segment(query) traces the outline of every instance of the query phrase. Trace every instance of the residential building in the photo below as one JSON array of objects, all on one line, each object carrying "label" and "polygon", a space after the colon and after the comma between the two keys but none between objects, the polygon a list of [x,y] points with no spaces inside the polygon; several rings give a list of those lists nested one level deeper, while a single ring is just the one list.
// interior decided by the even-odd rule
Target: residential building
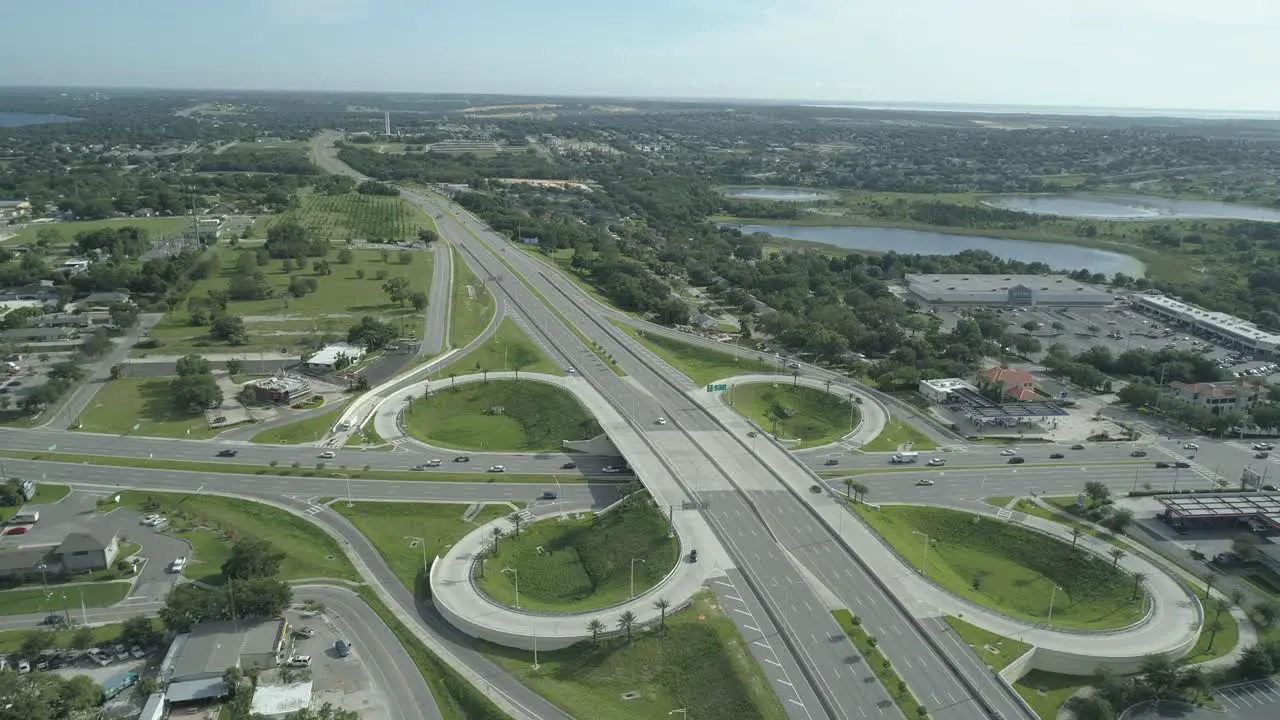
[{"label": "residential building", "polygon": [[74,532],[68,534],[54,551],[53,555],[66,573],[90,572],[108,568],[115,560],[119,551],[118,534],[113,533],[108,537],[101,537],[97,534],[88,532]]},{"label": "residential building", "polygon": [[1106,306],[1115,301],[1109,292],[1057,275],[907,274],[904,279],[909,291],[925,303],[937,305],[1023,306]]},{"label": "residential building", "polygon": [[1280,352],[1280,335],[1262,329],[1253,323],[1225,313],[1210,311],[1178,301],[1155,292],[1130,296],[1130,301],[1133,308],[1155,317],[1172,326],[1185,329],[1224,345],[1246,349],[1268,357],[1276,357]]},{"label": "residential building", "polygon": [[34,300],[49,304],[54,304],[60,301],[60,291],[52,281],[46,280],[30,285],[13,287],[0,290],[0,301],[15,300]]},{"label": "residential building", "polygon": [[274,668],[281,661],[289,626],[284,619],[247,619],[196,624],[190,632],[177,635],[164,663],[161,674],[169,679],[166,694],[171,705],[226,697],[231,691],[221,678],[228,668],[235,667],[245,670],[252,668]]},{"label": "residential building", "polygon": [[0,220],[7,220],[28,217],[32,214],[32,205],[27,199],[19,199],[11,198],[9,199],[0,199]]},{"label": "residential building", "polygon": [[70,341],[79,339],[79,330],[74,327],[37,327],[35,328],[17,328],[0,331],[0,340],[12,343],[28,343],[51,342]]},{"label": "residential building", "polygon": [[346,343],[334,343],[324,347],[306,359],[303,363],[307,370],[322,372],[330,372],[338,369],[338,365],[348,365],[356,362],[367,352],[363,346]]},{"label": "residential building", "polygon": [[1180,400],[1218,412],[1223,408],[1246,410],[1252,408],[1268,394],[1267,386],[1244,379],[1232,381],[1193,383],[1186,383],[1175,381],[1168,384],[1168,393]]},{"label": "residential building", "polygon": [[205,215],[224,216],[235,214],[235,209],[230,205],[223,203],[218,203],[205,211]]},{"label": "residential building", "polygon": [[78,274],[84,272],[89,268],[93,261],[87,258],[73,258],[64,261],[59,265],[59,270],[69,276]]},{"label": "residential building", "polygon": [[83,307],[92,307],[109,308],[111,305],[119,303],[129,303],[131,298],[129,292],[95,292],[78,302]]}]

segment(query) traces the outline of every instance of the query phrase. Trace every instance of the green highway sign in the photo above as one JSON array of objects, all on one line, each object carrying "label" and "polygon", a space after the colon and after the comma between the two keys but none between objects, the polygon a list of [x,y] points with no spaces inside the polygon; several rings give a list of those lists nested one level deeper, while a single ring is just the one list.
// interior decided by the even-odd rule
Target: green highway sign
[{"label": "green highway sign", "polygon": [[725,391],[729,388],[727,384],[711,384],[706,386],[707,392],[712,392]]}]

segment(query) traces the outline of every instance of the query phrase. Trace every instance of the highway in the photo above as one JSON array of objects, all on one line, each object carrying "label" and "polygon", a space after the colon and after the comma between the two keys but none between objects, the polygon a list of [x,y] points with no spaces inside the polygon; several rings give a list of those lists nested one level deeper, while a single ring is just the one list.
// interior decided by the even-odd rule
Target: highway
[{"label": "highway", "polygon": [[433,275],[430,286],[430,293],[421,336],[422,339],[417,351],[417,355],[428,357],[440,354],[448,345],[449,322],[453,275],[452,270],[452,254],[448,244],[438,241],[431,248],[433,259]]}]

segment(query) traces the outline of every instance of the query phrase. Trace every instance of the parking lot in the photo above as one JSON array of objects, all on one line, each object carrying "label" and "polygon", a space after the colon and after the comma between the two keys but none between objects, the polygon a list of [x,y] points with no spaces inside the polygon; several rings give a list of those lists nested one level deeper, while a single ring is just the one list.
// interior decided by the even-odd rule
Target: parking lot
[{"label": "parking lot", "polygon": [[[388,720],[391,716],[386,704],[387,698],[392,697],[396,689],[381,687],[374,682],[352,628],[341,625],[343,619],[326,614],[310,616],[292,610],[285,614],[293,628],[310,627],[316,634],[308,639],[294,634],[292,654],[308,655],[311,659],[311,675],[313,683],[311,707],[319,707],[327,701],[339,707],[357,712],[362,720]],[[333,646],[338,639],[353,643],[353,649],[347,657],[339,657]]]},{"label": "parking lot", "polygon": [[1230,686],[1217,689],[1217,695],[1230,717],[1244,717],[1271,718],[1280,717],[1280,705],[1276,705],[1280,698],[1280,682],[1273,678]]}]

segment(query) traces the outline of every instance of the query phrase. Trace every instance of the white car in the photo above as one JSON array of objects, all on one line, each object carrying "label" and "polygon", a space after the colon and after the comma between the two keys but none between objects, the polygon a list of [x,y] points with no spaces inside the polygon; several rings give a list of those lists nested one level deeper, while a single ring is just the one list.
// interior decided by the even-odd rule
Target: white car
[{"label": "white car", "polygon": [[945,465],[945,460],[941,458],[933,458],[926,463],[927,466],[941,466]]},{"label": "white car", "polygon": [[623,468],[615,466],[606,466],[602,468],[602,472],[610,474],[619,473],[623,471]]},{"label": "white car", "polygon": [[331,459],[336,457],[335,451],[330,450],[326,450],[319,455],[320,458],[325,459]]},{"label": "white car", "polygon": [[655,421],[657,425],[663,425],[667,424],[667,420],[663,417],[659,417]]},{"label": "white car", "polygon": [[187,557],[179,557],[172,561],[168,569],[170,573],[181,573],[184,569],[187,562]]},{"label": "white car", "polygon": [[934,481],[930,479],[924,478],[926,479],[921,479],[916,482],[917,486],[934,486]]},{"label": "white car", "polygon": [[440,467],[442,462],[439,458],[434,458],[429,460],[425,463],[425,467]]},{"label": "white car", "polygon": [[494,473],[501,473],[505,472],[505,466],[501,465],[494,465],[489,468],[489,472]]},{"label": "white car", "polygon": [[1000,456],[1013,456],[1017,453],[1014,449],[1008,448],[1010,449],[1005,449],[1000,452]]},{"label": "white car", "polygon": [[566,373],[571,374],[575,374],[576,370],[572,367],[566,367]]},{"label": "white car", "polygon": [[295,655],[290,657],[287,664],[291,667],[309,667],[311,664],[311,656],[307,655]]},{"label": "white car", "polygon": [[1183,449],[1194,450],[1199,450],[1199,444],[1188,442],[1183,445]]},{"label": "white car", "polygon": [[31,666],[29,662],[25,659],[19,659],[16,667],[19,674],[25,674],[31,672]]},{"label": "white car", "polygon": [[146,526],[153,526],[157,524],[162,518],[162,516],[157,514],[153,514],[143,517],[142,524]]}]

